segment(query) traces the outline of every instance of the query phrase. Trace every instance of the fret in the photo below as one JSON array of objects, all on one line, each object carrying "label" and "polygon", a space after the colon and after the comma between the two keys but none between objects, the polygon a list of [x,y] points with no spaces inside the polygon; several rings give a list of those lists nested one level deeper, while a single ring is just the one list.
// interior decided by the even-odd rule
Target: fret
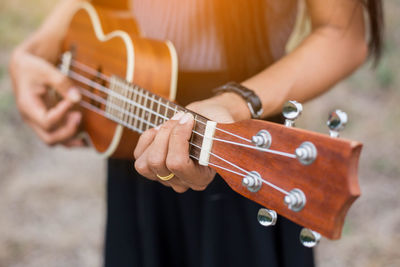
[{"label": "fret", "polygon": [[[194,117],[194,123],[193,130],[197,129],[196,128],[197,120],[197,116],[199,115],[195,114]],[[191,138],[190,139],[190,143],[193,143],[193,138],[195,134],[192,130]]]},{"label": "fret", "polygon": [[[140,108],[142,109],[141,115],[140,119],[141,118],[139,129],[143,130],[144,131],[145,126],[146,128],[146,123],[144,123],[144,122],[146,118],[146,114],[148,114],[148,110],[147,112],[144,108]],[[148,93],[150,92],[146,91],[144,97],[143,96],[144,101],[142,107],[147,107],[148,97]]]},{"label": "fret", "polygon": [[[131,104],[127,102],[129,101],[124,101],[125,102],[124,105],[124,109],[126,112],[126,117],[125,121],[128,125],[128,123],[131,117],[130,114],[130,110]],[[126,94],[126,98],[129,100],[131,99],[131,94],[132,94],[131,90],[128,89],[130,89],[130,85],[127,86]]]},{"label": "fret", "polygon": [[161,97],[158,97],[157,104],[157,112],[156,110],[157,115],[155,115],[155,117],[154,124],[158,126],[159,125],[162,123],[159,123],[160,109],[160,101]]},{"label": "fret", "polygon": [[136,118],[135,119],[134,127],[137,129],[139,129],[138,124],[140,122],[138,118],[140,118],[140,116],[141,108],[139,107],[141,104],[142,99],[143,97],[141,91],[143,90],[140,88],[136,87],[137,89],[137,99],[136,103],[139,105],[136,105],[134,115],[135,113]]},{"label": "fret", "polygon": [[[195,121],[195,125],[194,123],[192,135],[190,141],[191,143],[196,145],[197,146],[190,145],[189,150],[189,154],[198,158],[199,158],[200,154],[200,149],[196,147],[196,146],[200,147],[202,146],[203,141],[203,137],[205,130],[205,124],[207,121],[207,119],[193,112],[190,112],[194,115]],[[193,133],[196,132],[198,133]]]},{"label": "fret", "polygon": [[173,105],[175,105],[174,103],[170,102],[169,102],[171,105],[169,109],[168,107],[167,114],[168,119],[172,118],[174,114],[175,110]]},{"label": "fret", "polygon": [[171,117],[168,117],[169,105],[170,102],[168,100],[165,106],[165,110],[164,117],[167,117],[163,119],[163,123],[164,122]]},{"label": "fret", "polygon": [[[147,112],[148,116],[147,114],[147,120],[148,124],[147,124],[146,129],[147,131],[150,127],[150,124],[153,124],[151,120],[153,114],[149,112]],[[150,105],[149,109],[153,111],[154,99],[155,95],[153,93],[152,96],[150,100]]]},{"label": "fret", "polygon": [[[121,106],[122,110],[127,111],[127,112],[122,112],[122,121],[126,122],[128,121],[130,116],[129,117],[129,111],[128,110],[129,106],[129,105],[128,101],[121,100]],[[125,98],[130,99],[129,96],[130,91],[129,88],[130,85],[125,83],[124,83],[122,87],[123,91],[123,94],[122,94]]]},{"label": "fret", "polygon": [[[131,87],[132,91],[131,95],[131,99],[135,104],[137,100],[137,91],[135,87],[133,86]],[[134,116],[130,116],[130,118],[128,124],[131,125],[136,122],[136,118]],[[131,104],[130,103],[129,112],[132,114],[134,114],[135,109],[135,105]]]},{"label": "fret", "polygon": [[[131,103],[130,106],[129,111],[131,115],[129,121],[129,125],[133,125],[136,119],[135,118],[133,115],[135,110],[135,105]],[[131,86],[132,93],[131,94],[131,98],[132,102],[136,103],[137,93],[137,89],[136,91],[134,86]]]},{"label": "fret", "polygon": [[164,105],[163,98],[160,97],[158,102],[160,103],[159,108],[160,106],[159,110],[158,114],[159,114],[157,118],[157,125],[161,125],[164,121],[163,117],[166,111],[166,107]]},{"label": "fret", "polygon": [[[121,107],[122,102],[123,102],[121,98],[115,97],[115,106],[113,107],[117,114],[118,120],[119,118],[122,122],[123,120],[123,118],[124,114],[117,108],[114,107]],[[122,82],[118,80],[117,82],[116,93],[122,96],[123,96],[123,84]]]}]

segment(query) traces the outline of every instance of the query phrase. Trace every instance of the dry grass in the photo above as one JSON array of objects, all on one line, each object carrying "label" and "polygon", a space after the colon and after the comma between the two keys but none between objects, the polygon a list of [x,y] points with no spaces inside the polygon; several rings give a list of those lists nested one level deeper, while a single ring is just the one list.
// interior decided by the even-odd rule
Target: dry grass
[{"label": "dry grass", "polygon": [[[104,222],[104,162],[88,150],[67,151],[61,148],[50,149],[41,144],[29,129],[22,122],[16,110],[7,75],[7,63],[11,48],[36,27],[43,15],[49,11],[54,2],[49,0],[33,0],[0,1],[0,172],[0,266],[100,266],[102,261],[102,241]],[[317,250],[317,265],[326,267],[339,266],[400,266],[400,251],[398,247],[400,240],[400,140],[400,92],[399,69],[400,23],[400,3],[396,0],[386,0],[388,34],[385,57],[375,73],[366,67],[325,95],[307,104],[302,118],[298,123],[298,127],[325,132],[324,120],[331,109],[340,108],[348,112],[351,120],[342,137],[361,141],[365,144],[360,165],[360,181],[363,195],[350,210],[341,241],[334,242],[323,240]],[[297,243],[297,236],[292,240]]]}]

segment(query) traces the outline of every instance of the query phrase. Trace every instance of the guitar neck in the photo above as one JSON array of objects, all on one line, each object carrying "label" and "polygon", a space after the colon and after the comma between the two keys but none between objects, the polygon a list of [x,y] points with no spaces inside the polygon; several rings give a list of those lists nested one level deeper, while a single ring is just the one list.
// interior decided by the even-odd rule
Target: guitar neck
[{"label": "guitar neck", "polygon": [[200,149],[202,145],[206,124],[208,120],[204,117],[177,104],[151,92],[143,88],[136,84],[130,83],[123,79],[116,76],[106,77],[101,77],[106,83],[100,84],[80,74],[73,69],[68,69],[68,76],[82,85],[79,89],[84,97],[80,104],[85,108],[87,108],[121,125],[138,133],[141,133],[162,124],[173,117],[176,113],[181,112],[191,113],[194,117],[195,122],[192,131],[192,135],[189,141],[190,145],[190,155],[192,158],[199,159]]},{"label": "guitar neck", "polygon": [[112,76],[109,83],[109,93],[105,110],[108,118],[117,122],[134,131],[141,133],[149,129],[162,124],[173,117],[176,113],[181,112],[191,113],[194,117],[194,125],[191,137],[189,141],[190,145],[190,155],[194,158],[198,159],[203,140],[207,119],[204,117],[177,104],[151,92],[135,84],[130,83],[123,79],[116,76]]}]

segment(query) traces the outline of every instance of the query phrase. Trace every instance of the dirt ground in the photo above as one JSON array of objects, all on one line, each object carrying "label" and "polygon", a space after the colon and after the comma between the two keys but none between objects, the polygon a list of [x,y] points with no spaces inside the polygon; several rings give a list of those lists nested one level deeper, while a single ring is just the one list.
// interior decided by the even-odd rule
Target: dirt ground
[{"label": "dirt ground", "polygon": [[[71,151],[58,147],[49,149],[39,141],[28,127],[23,124],[15,106],[7,71],[7,64],[11,49],[34,29],[56,1],[44,0],[0,1],[0,266],[101,266],[102,260],[105,202],[104,198],[105,184],[105,162],[92,151],[81,149]],[[316,250],[316,260],[320,267],[349,266],[377,267],[382,266],[400,266],[400,164],[400,81],[398,77],[400,73],[399,49],[400,43],[400,2],[396,0],[385,0],[387,34],[384,58],[374,72],[368,64],[328,93],[306,104],[302,117],[297,123],[298,127],[326,133],[325,121],[330,110],[340,108],[349,114],[350,122],[342,136],[346,138],[364,142],[359,174],[362,196],[352,207],[348,215],[341,240],[334,242],[324,239]],[[292,240],[297,243],[297,236]]]}]

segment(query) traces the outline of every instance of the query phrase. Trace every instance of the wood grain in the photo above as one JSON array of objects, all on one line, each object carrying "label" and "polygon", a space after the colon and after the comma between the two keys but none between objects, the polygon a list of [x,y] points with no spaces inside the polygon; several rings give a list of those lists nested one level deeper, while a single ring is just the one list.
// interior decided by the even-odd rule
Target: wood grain
[{"label": "wood grain", "polygon": [[[280,214],[293,221],[303,226],[319,232],[328,238],[336,239],[340,237],[345,216],[350,206],[360,194],[357,176],[358,160],[362,145],[356,142],[339,139],[316,133],[294,128],[288,128],[282,125],[264,121],[247,120],[232,124],[217,124],[218,128],[237,134],[250,139],[261,129],[265,129],[269,131],[272,137],[271,149],[293,154],[296,148],[305,141],[310,141],[316,146],[318,153],[317,159],[310,165],[306,166],[295,159],[220,142],[214,140],[212,152],[244,168],[248,171],[257,171],[263,178],[287,191],[297,188],[305,193],[307,200],[305,207],[299,212],[291,211],[283,202],[284,194],[264,184],[258,193],[250,193],[241,183],[242,177],[220,169],[215,169],[235,191],[264,206],[275,210]],[[218,138],[248,144],[244,141],[217,130],[214,138]],[[210,162],[234,170],[239,171],[216,157],[211,156]]]},{"label": "wood grain", "polygon": [[[164,42],[143,38],[139,35],[139,31],[134,20],[129,13],[120,10],[107,8],[103,5],[101,6],[95,6],[96,11],[100,18],[102,29],[106,34],[116,30],[122,30],[128,33],[134,44],[135,65],[134,74],[134,83],[148,90],[166,98],[169,98],[170,85],[172,76],[170,51]],[[106,42],[100,42],[94,32],[93,26],[89,16],[85,10],[79,10],[72,19],[68,32],[63,45],[63,51],[73,50],[74,54],[74,60],[78,61],[94,69],[99,69],[104,74],[108,76],[116,75],[125,78],[127,57],[125,44],[121,38],[113,38]],[[109,147],[117,125],[116,123],[96,113],[86,109],[82,109],[83,115],[83,128],[88,134],[93,145],[97,151],[104,152]],[[133,151],[138,139],[138,134],[128,129],[124,129],[120,143],[112,156],[120,158],[133,158]],[[81,84],[78,85],[90,89],[90,88]],[[97,77],[91,77],[94,81]]]}]

